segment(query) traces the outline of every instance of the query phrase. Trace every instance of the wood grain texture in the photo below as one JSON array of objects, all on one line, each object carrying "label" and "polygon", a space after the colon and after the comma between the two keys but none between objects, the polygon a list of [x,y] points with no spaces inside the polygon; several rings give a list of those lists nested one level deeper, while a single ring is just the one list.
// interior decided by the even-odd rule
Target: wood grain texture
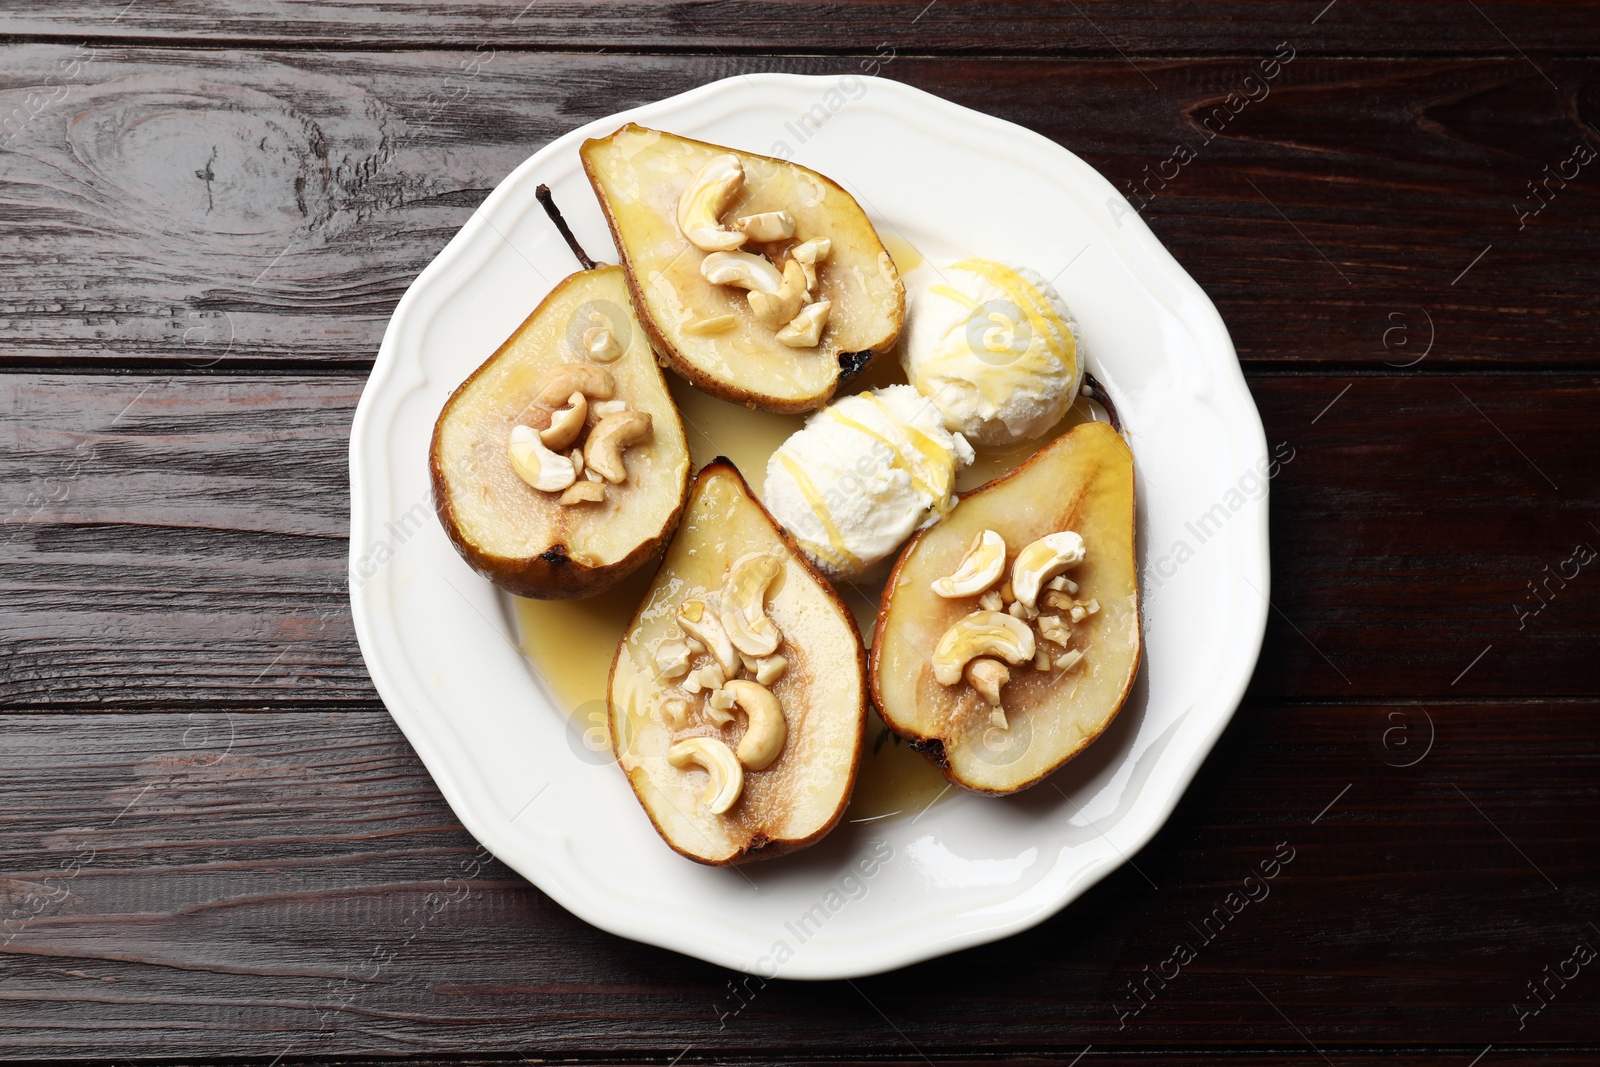
[{"label": "wood grain texture", "polygon": [[[10,374],[0,410],[0,506],[10,515],[1,556],[0,703],[14,708],[164,702],[368,702],[374,697],[352,635],[346,586],[346,437],[361,381],[337,376],[133,377]],[[1593,416],[1600,383],[1595,377],[1424,376],[1264,377],[1251,382],[1280,471],[1270,485],[1274,608],[1252,693],[1262,700],[1600,695],[1600,663],[1591,654],[1600,595],[1599,562],[1567,563],[1580,543],[1600,550],[1600,428]],[[1186,545],[1141,545],[1145,587],[1174,580],[1229,514],[1227,497],[1195,513]],[[1244,494],[1260,493],[1249,470],[1236,479]]]},{"label": "wood grain texture", "polygon": [[14,45],[0,50],[0,118],[7,144],[0,184],[17,239],[0,246],[0,364],[30,366],[367,367],[398,296],[501,178],[537,148],[584,121],[742,71],[781,70],[849,76],[871,68],[1039,131],[1079,153],[1138,205],[1158,235],[1215,300],[1247,365],[1373,367],[1492,365],[1595,368],[1600,200],[1592,168],[1576,160],[1600,145],[1584,117],[1596,115],[1595,60],[1317,60],[1270,41],[1243,60],[1096,61],[551,55],[485,49],[395,54]]},{"label": "wood grain texture", "polygon": [[1308,49],[1333,54],[1502,54],[1593,51],[1600,46],[1600,7],[1590,1],[1552,5],[1502,0],[1480,4],[1477,11],[1424,0],[1239,0],[1169,3],[1087,0],[1072,4],[973,0],[883,0],[813,4],[790,0],[763,3],[757,16],[740,3],[578,2],[418,4],[401,0],[304,0],[286,5],[267,0],[139,0],[133,4],[15,0],[0,19],[0,33],[17,36],[82,37],[172,42],[249,41],[301,46],[414,48],[488,41],[505,47],[743,52],[870,51],[882,41],[903,51],[1091,56],[1244,53],[1289,36],[1308,37]]},{"label": "wood grain texture", "polygon": [[[1600,1011],[1587,969],[1521,1026],[1512,1005],[1581,941],[1594,946],[1600,813],[1600,706],[1465,702],[1432,707],[1433,747],[1410,768],[1381,740],[1395,706],[1245,706],[1157,839],[1067,911],[1026,935],[854,984],[772,982],[733,996],[729,971],[598,933],[476,851],[385,714],[161,713],[3,716],[0,781],[10,811],[0,830],[6,872],[0,1056],[162,1058],[500,1054],[669,1059],[692,1047],[694,1060],[1036,1056],[1065,1063],[1091,1043],[1104,1052],[1221,1046],[1247,1062],[1305,1062],[1315,1046],[1341,1064],[1346,1052],[1461,1051],[1427,1061],[1464,1064],[1487,1043],[1530,1051],[1591,1043]],[[1225,924],[1204,922],[1274,854],[1282,865]],[[1197,956],[1140,1004],[1127,985],[1161,968],[1183,941]]]}]

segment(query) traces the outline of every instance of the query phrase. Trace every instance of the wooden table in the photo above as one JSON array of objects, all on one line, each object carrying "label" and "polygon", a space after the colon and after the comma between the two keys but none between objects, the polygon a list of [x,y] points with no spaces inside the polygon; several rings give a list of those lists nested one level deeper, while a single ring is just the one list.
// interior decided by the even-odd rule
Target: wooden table
[{"label": "wooden table", "polygon": [[[1600,655],[1600,288],[1600,5],[1352,0],[833,3],[361,3],[345,0],[10,0],[1,18],[0,501],[5,505],[0,660],[0,1055],[12,1062],[800,1062],[1342,1064],[1583,1064],[1600,1059]],[[394,301],[499,179],[542,144],[579,123],[738,71],[880,73],[1020,123],[1072,148],[1113,180],[1216,302],[1233,335],[1273,446],[1291,456],[1272,485],[1273,616],[1246,702],[1162,833],[1128,865],[1030,934],[874,979],[738,990],[733,973],[591,930],[475,848],[376,698],[352,636],[345,582],[349,419]],[[1285,847],[1294,857],[1271,886],[1172,977],[1171,954],[1262,859]]]}]

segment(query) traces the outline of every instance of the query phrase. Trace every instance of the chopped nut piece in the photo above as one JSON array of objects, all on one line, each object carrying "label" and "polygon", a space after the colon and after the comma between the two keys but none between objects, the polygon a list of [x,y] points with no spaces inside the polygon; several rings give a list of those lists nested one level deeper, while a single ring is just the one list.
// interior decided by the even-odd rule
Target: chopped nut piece
[{"label": "chopped nut piece", "polygon": [[662,700],[658,709],[660,713],[663,723],[671,729],[682,729],[687,725],[689,708],[687,701],[680,697],[670,696]]},{"label": "chopped nut piece", "polygon": [[1052,615],[1041,615],[1037,621],[1040,634],[1047,640],[1059,645],[1065,646],[1069,642],[1071,635],[1071,630],[1060,617]]},{"label": "chopped nut piece", "polygon": [[708,700],[708,705],[712,708],[719,710],[730,710],[736,705],[733,695],[725,686],[712,692]]},{"label": "chopped nut piece", "polygon": [[789,251],[789,257],[800,264],[804,275],[807,292],[815,292],[818,286],[817,264],[828,258],[831,252],[831,240],[827,238],[813,238],[797,245]]},{"label": "chopped nut piece", "polygon": [[626,402],[619,399],[608,399],[594,402],[590,404],[590,409],[598,420],[607,416],[627,410]]},{"label": "chopped nut piece", "polygon": [[992,726],[1001,729],[1009,729],[1009,724],[1007,718],[1003,709],[996,707],[990,713],[989,720]]},{"label": "chopped nut piece", "polygon": [[1084,655],[1081,650],[1069,650],[1055,659],[1055,668],[1062,670],[1068,670],[1074,667],[1082,660]]},{"label": "chopped nut piece", "polygon": [[787,667],[787,658],[781,655],[776,654],[764,657],[757,661],[754,671],[755,681],[764,686],[769,686],[782,677]]},{"label": "chopped nut piece", "polygon": [[1034,668],[1039,671],[1048,671],[1052,669],[1052,661],[1050,653],[1042,646],[1037,646],[1033,662]]},{"label": "chopped nut piece", "polygon": [[786,240],[793,236],[795,228],[795,220],[788,211],[772,211],[739,217],[733,221],[731,229],[744,233],[749,240],[762,243]]},{"label": "chopped nut piece", "polygon": [[1085,605],[1078,603],[1074,603],[1070,610],[1070,618],[1073,623],[1077,623],[1082,621],[1087,617],[1089,613]]},{"label": "chopped nut piece", "polygon": [[826,324],[832,304],[827,299],[804,306],[789,323],[777,331],[776,338],[780,343],[793,348],[814,348],[820,341],[821,334]]},{"label": "chopped nut piece", "polygon": [[737,317],[731,314],[724,314],[701,319],[689,323],[683,327],[683,332],[695,336],[707,336],[725,332],[733,328],[737,323]]},{"label": "chopped nut piece", "polygon": [[1000,590],[990,589],[978,601],[979,606],[985,610],[998,611],[1003,611],[1005,606]]},{"label": "chopped nut piece", "polygon": [[1063,575],[1059,575],[1046,583],[1046,589],[1053,591],[1063,591],[1073,594],[1077,594],[1079,588],[1077,584]]},{"label": "chopped nut piece", "polygon": [[719,665],[715,663],[705,665],[690,672],[682,684],[682,688],[692,694],[699,693],[702,689],[713,691],[722,688],[726,681],[726,676]]},{"label": "chopped nut piece", "polygon": [[605,499],[605,487],[603,483],[589,480],[578,481],[565,490],[558,499],[558,503],[563,506],[573,506],[589,503],[603,503]]},{"label": "chopped nut piece", "polygon": [[1074,602],[1070,595],[1062,591],[1047,591],[1044,597],[1044,603],[1047,608],[1069,612]]},{"label": "chopped nut piece", "polygon": [[594,504],[603,503],[605,499],[605,488],[604,483],[588,480],[577,482],[562,493],[557,502],[563,506],[574,506],[582,504]]},{"label": "chopped nut piece", "polygon": [[1026,621],[1032,620],[1038,616],[1038,611],[1020,601],[1012,601],[1007,608],[1008,613],[1014,617]]},{"label": "chopped nut piece", "polygon": [[685,641],[678,639],[665,641],[657,648],[654,657],[659,678],[666,680],[678,679],[689,673],[692,657],[691,650]]}]

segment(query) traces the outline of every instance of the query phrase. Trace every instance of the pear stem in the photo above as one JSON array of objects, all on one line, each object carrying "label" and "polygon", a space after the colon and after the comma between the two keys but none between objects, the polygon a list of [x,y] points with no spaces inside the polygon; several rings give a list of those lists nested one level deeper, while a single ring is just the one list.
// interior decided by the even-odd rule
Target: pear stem
[{"label": "pear stem", "polygon": [[1109,423],[1120,435],[1123,431],[1122,423],[1105,387],[1090,373],[1086,372],[1079,393],[1099,404],[1106,412]]},{"label": "pear stem", "polygon": [[597,264],[586,252],[577,240],[554,201],[549,187],[541,183],[536,190],[536,197],[544,210],[585,270],[594,270]]}]

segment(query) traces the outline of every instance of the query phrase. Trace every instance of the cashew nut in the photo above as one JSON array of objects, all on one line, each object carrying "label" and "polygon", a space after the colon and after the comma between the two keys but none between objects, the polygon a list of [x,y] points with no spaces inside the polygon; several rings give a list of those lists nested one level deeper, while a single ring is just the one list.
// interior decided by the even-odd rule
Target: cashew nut
[{"label": "cashew nut", "polygon": [[701,599],[688,599],[681,604],[677,613],[677,622],[684,632],[704,645],[716,661],[725,677],[737,675],[741,662],[727,633],[723,628],[714,606]]},{"label": "cashew nut", "polygon": [[782,570],[781,562],[770,553],[757,551],[745,554],[733,563],[723,585],[720,601],[720,622],[733,646],[741,652],[753,657],[762,657],[774,653],[782,639],[780,630],[765,613],[766,592]]},{"label": "cashew nut", "polygon": [[762,685],[749,680],[735,679],[726,683],[725,690],[731,693],[735,702],[746,714],[748,720],[746,730],[737,748],[737,758],[748,769],[758,771],[769,767],[783,750],[787,734],[787,724],[777,697]]},{"label": "cashew nut", "polygon": [[748,240],[763,243],[789,239],[795,232],[795,220],[788,211],[774,211],[754,214],[737,218],[733,222],[731,228],[744,234]]},{"label": "cashew nut", "polygon": [[605,499],[605,483],[588,480],[581,480],[576,482],[564,491],[558,502],[561,506],[572,506],[584,503],[603,503]]},{"label": "cashew nut", "polygon": [[984,610],[971,613],[953,624],[941,638],[931,659],[935,678],[943,685],[953,685],[960,681],[966,664],[971,660],[980,656],[996,657],[1014,665],[1029,661],[1034,657],[1036,644],[1033,632],[1024,622],[1004,613]]},{"label": "cashew nut", "polygon": [[548,408],[556,408],[565,404],[572,393],[581,393],[590,398],[606,399],[611,397],[615,388],[613,376],[604,368],[586,364],[564,363],[555,367],[541,382],[533,403]]},{"label": "cashew nut", "polygon": [[1044,583],[1057,576],[1060,572],[1081,562],[1085,557],[1085,547],[1081,536],[1072,531],[1061,531],[1048,535],[1029,544],[1019,552],[1013,564],[1011,582],[1016,599],[1030,609],[1035,608],[1038,594]]},{"label": "cashew nut", "polygon": [[1056,668],[1062,670],[1068,670],[1074,667],[1083,659],[1084,653],[1080,650],[1070,650],[1057,657],[1053,663]]},{"label": "cashew nut", "polygon": [[581,433],[587,417],[588,404],[583,392],[573,392],[567,398],[564,406],[554,411],[549,427],[539,432],[540,440],[547,447],[553,450],[566,449]]},{"label": "cashew nut", "polygon": [[743,252],[715,252],[705,257],[702,261],[700,270],[704,278],[712,284],[737,286],[748,290],[774,294],[778,293],[784,282],[784,277],[772,263],[762,257]]},{"label": "cashew nut", "polygon": [[726,251],[740,247],[747,240],[744,233],[731,231],[722,227],[721,216],[744,183],[744,171],[739,158],[732,154],[720,154],[707,161],[693,177],[680,197],[677,209],[677,221],[684,236],[692,244],[706,252]]},{"label": "cashew nut", "polygon": [[972,660],[965,668],[964,675],[969,684],[992,706],[997,707],[1001,705],[1000,688],[1010,679],[1010,673],[1007,667],[995,659],[985,657]]},{"label": "cashew nut", "polygon": [[953,598],[983,594],[999,579],[1004,570],[1006,547],[1003,537],[997,531],[985,529],[976,536],[951,575],[934,581],[931,585],[932,591],[940,597]]},{"label": "cashew nut", "polygon": [[776,338],[779,342],[790,347],[799,348],[815,347],[819,342],[822,331],[826,324],[831,310],[831,301],[822,300],[803,307],[787,325],[777,331]]},{"label": "cashew nut", "polygon": [[807,288],[803,270],[797,261],[790,259],[785,265],[781,285],[773,292],[753,290],[747,294],[747,300],[758,321],[775,328],[786,325],[799,313],[806,296]]},{"label": "cashew nut", "polygon": [[545,492],[556,492],[572,486],[577,477],[570,459],[545,447],[532,427],[519,424],[511,428],[508,444],[508,453],[513,470],[527,485]]},{"label": "cashew nut", "polygon": [[719,815],[728,811],[739,798],[743,784],[743,769],[738,759],[725,743],[715,738],[696,737],[677,742],[668,750],[667,759],[672,766],[682,769],[694,764],[700,766],[710,776],[702,800],[710,813]]},{"label": "cashew nut", "polygon": [[591,431],[584,447],[586,466],[598,472],[608,481],[618,485],[626,480],[627,474],[623,461],[623,451],[629,446],[644,440],[651,432],[652,419],[648,413],[628,410],[606,416]]}]

